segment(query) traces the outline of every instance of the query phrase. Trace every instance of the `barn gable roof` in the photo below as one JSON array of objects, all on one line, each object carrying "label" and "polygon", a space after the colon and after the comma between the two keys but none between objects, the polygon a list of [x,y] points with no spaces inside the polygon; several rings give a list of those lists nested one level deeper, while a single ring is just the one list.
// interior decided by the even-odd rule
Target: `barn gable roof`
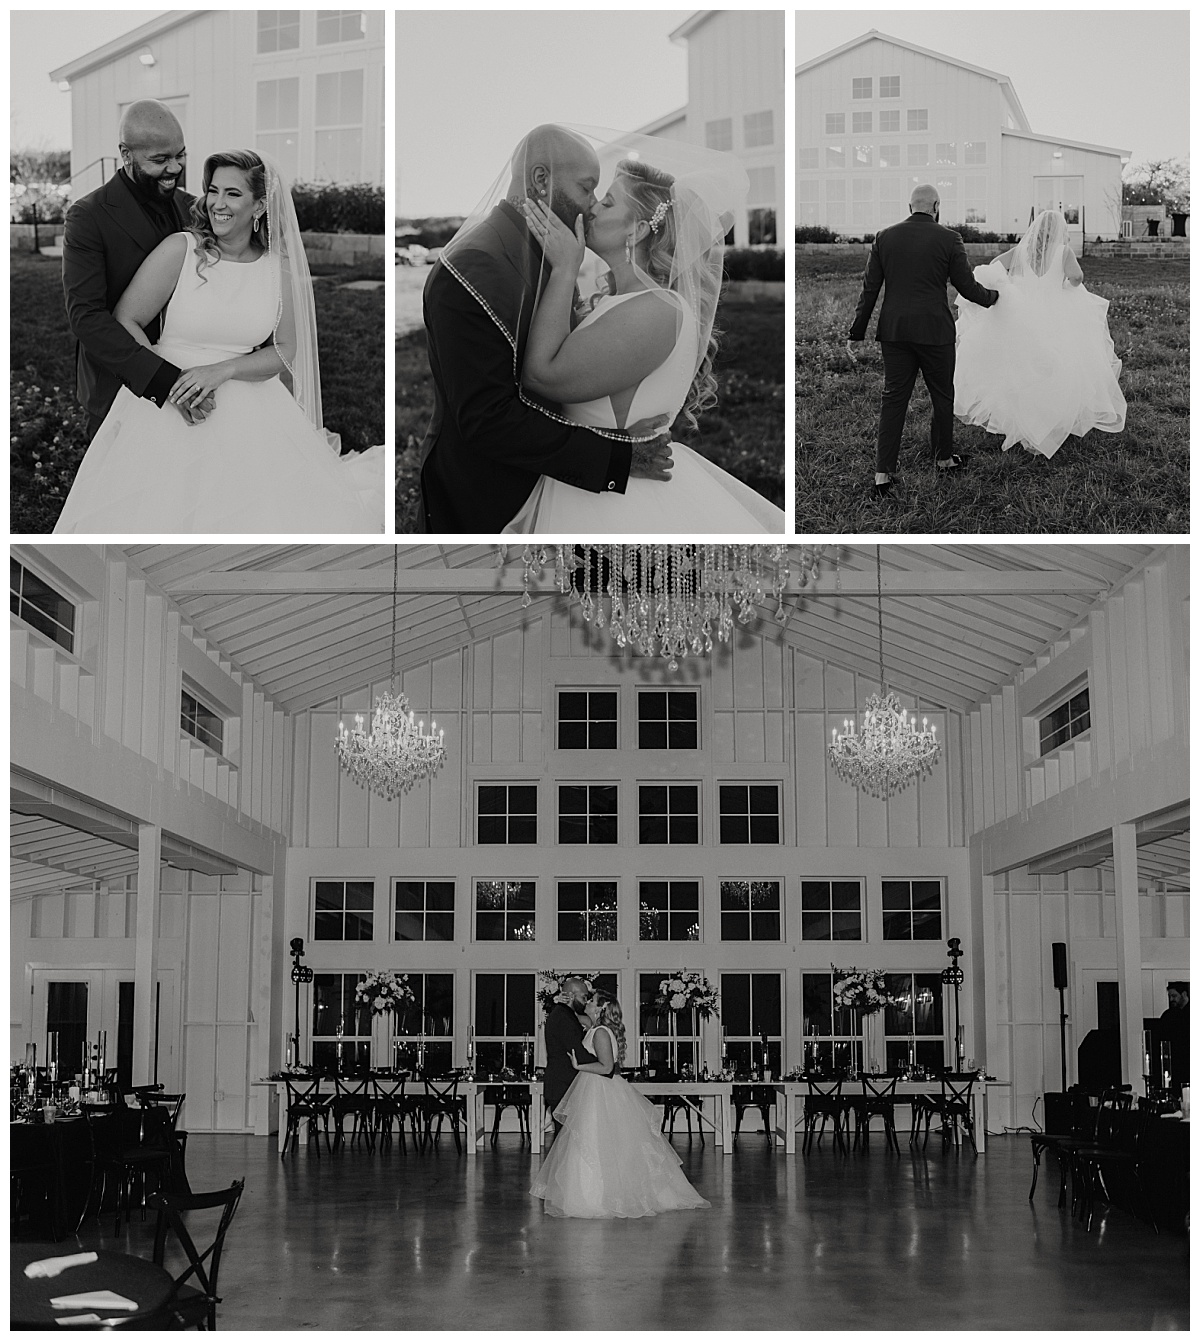
[{"label": "barn gable roof", "polygon": [[917,54],[963,69],[991,80],[998,84],[1020,128],[1029,132],[1029,122],[1009,77],[881,32],[872,28],[865,34],[796,67],[797,76],[869,42],[877,40],[905,49]]},{"label": "barn gable roof", "polygon": [[109,63],[125,53],[174,28],[183,25],[208,11],[171,11],[160,16],[50,72],[49,77],[54,83],[69,82],[93,70]]},{"label": "barn gable roof", "polygon": [[1123,162],[1128,161],[1132,154],[1130,150],[1078,141],[1040,134],[1025,130],[1018,131],[1003,129],[1001,135],[1015,138],[1056,144],[1071,148],[1113,156],[1119,156]]}]

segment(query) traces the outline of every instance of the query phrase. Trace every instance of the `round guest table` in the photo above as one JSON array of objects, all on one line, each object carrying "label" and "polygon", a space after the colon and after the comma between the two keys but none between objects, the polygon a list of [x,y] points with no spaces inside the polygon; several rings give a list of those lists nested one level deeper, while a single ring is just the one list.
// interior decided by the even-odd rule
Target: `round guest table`
[{"label": "round guest table", "polygon": [[[27,1278],[23,1270],[29,1263],[86,1250],[54,1243],[17,1243],[10,1246],[10,1327],[17,1330],[58,1329],[62,1319],[92,1313],[101,1319],[91,1327],[146,1325],[152,1321],[165,1326],[166,1318],[161,1316],[172,1293],[173,1279],[167,1270],[145,1259],[109,1250],[97,1249],[97,1262],[70,1267],[53,1277]],[[53,1309],[50,1299],[107,1289],[138,1304],[137,1311],[85,1308]]]}]

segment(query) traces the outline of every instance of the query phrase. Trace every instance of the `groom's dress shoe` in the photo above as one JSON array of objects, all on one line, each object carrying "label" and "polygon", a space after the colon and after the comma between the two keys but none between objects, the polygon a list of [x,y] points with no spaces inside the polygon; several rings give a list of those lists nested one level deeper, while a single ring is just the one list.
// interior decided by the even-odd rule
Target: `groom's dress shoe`
[{"label": "groom's dress shoe", "polygon": [[941,471],[956,471],[964,468],[966,458],[958,454],[954,454],[949,457],[936,460],[936,468]]},{"label": "groom's dress shoe", "polygon": [[880,500],[889,497],[893,490],[895,483],[895,479],[890,479],[883,483],[873,482],[872,487],[873,495]]}]

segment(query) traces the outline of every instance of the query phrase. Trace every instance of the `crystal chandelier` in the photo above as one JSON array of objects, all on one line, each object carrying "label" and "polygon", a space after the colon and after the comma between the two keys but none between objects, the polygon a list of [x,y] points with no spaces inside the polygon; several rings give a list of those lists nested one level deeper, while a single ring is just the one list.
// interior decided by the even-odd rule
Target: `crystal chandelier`
[{"label": "crystal chandelier", "polygon": [[888,689],[884,672],[883,643],[881,557],[877,546],[877,599],[880,685],[882,693],[868,696],[860,727],[856,730],[854,721],[846,719],[843,733],[834,728],[828,754],[830,764],[844,782],[875,797],[885,799],[931,771],[940,756],[942,746],[936,737],[936,726],[928,728],[928,719],[923,717],[919,731],[915,717],[909,718],[897,695]]},{"label": "crystal chandelier", "polygon": [[429,734],[424,731],[424,721],[417,722],[404,693],[396,693],[396,621],[398,598],[398,548],[393,545],[393,578],[389,690],[376,697],[369,735],[364,728],[364,716],[356,713],[353,731],[339,721],[335,750],[342,767],[352,780],[388,800],[393,800],[411,788],[415,782],[431,776],[445,760],[444,733],[431,721]]},{"label": "crystal chandelier", "polygon": [[[700,544],[671,545],[601,544],[582,546],[554,546],[553,557],[558,590],[578,608],[584,619],[598,629],[607,627],[618,648],[631,646],[643,655],[664,657],[673,671],[684,657],[710,654],[715,642],[729,642],[735,622],[747,626],[758,621],[757,603],[772,595],[778,620],[784,617],[783,595],[787,587],[791,562],[787,546]],[[525,581],[524,606],[530,605],[529,578],[551,559],[548,547],[524,549]],[[816,576],[820,550],[806,546],[801,555],[800,585]]]}]

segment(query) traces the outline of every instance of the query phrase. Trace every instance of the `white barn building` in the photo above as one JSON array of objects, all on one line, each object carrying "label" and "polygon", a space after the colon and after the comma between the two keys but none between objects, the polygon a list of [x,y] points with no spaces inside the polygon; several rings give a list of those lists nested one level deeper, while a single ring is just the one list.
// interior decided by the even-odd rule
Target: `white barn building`
[{"label": "white barn building", "polygon": [[292,181],[383,184],[384,178],[384,11],[287,11],[215,10],[169,12],[49,73],[72,98],[71,170],[76,198],[97,186],[119,166],[118,129],[123,110],[134,101],[150,97],[170,105],[184,128],[190,159],[187,186],[196,188],[204,156],[219,150],[250,147],[272,154]]},{"label": "white barn building", "polygon": [[[825,760],[829,734],[876,692],[874,550],[850,545],[803,586],[795,548],[782,625],[765,599],[756,624],[672,673],[664,659],[620,651],[561,598],[550,572],[526,580],[520,561],[483,546],[401,546],[396,678],[416,711],[445,729],[446,766],[396,802],[366,792],[341,772],[333,748],[338,722],[366,712],[388,681],[393,560],[391,547],[17,545],[12,551],[10,1045],[14,1060],[55,1032],[73,1065],[82,1040],[107,1030],[110,1066],[185,1095],[188,1130],[268,1133],[278,1121],[259,1079],[279,1068],[299,1010],[303,1059],[383,1064],[395,1045],[443,1064],[516,1062],[529,1039],[541,1061],[537,971],[584,968],[603,976],[624,1002],[631,1057],[667,1046],[651,1004],[663,973],[698,969],[721,991],[721,1023],[678,1039],[696,1062],[747,1061],[765,1034],[775,1071],[860,1048],[881,1065],[908,1057],[939,1067],[955,1047],[953,1004],[940,982],[950,936],[964,946],[963,1055],[987,1066],[991,1131],[1030,1122],[1043,1093],[1060,1088],[1059,1001],[1053,985],[1052,944],[1062,942],[1069,965],[1067,1079],[1076,1079],[1076,1049],[1118,994],[1121,1072],[1141,1092],[1142,1019],[1164,1009],[1166,980],[1186,977],[1189,960],[1188,547],[1180,545],[883,546],[884,613],[891,684],[910,710],[936,724],[944,752],[930,775],[884,802],[847,786]],[[883,970],[911,1004],[861,1029],[831,1003],[831,962]],[[424,1007],[413,1019],[366,1019],[349,1006],[361,975],[381,969],[407,973]],[[289,941],[301,937],[315,980],[296,993],[289,979]]]},{"label": "white barn building", "polygon": [[688,105],[640,128],[640,132],[734,152],[743,162],[751,182],[747,208],[738,212],[733,231],[735,246],[774,245],[778,240],[779,213],[784,184],[784,120],[783,15],[781,11],[698,11],[671,33],[671,39],[688,47]]},{"label": "white barn building", "polygon": [[1024,232],[1035,210],[1061,208],[1075,240],[1121,236],[1121,172],[1129,151],[1042,135],[1032,129],[1009,78],[873,30],[796,68],[796,225],[823,225],[845,236],[861,237],[904,219],[912,186],[931,181],[940,191],[942,223],[971,225],[983,231],[1005,234]]}]

